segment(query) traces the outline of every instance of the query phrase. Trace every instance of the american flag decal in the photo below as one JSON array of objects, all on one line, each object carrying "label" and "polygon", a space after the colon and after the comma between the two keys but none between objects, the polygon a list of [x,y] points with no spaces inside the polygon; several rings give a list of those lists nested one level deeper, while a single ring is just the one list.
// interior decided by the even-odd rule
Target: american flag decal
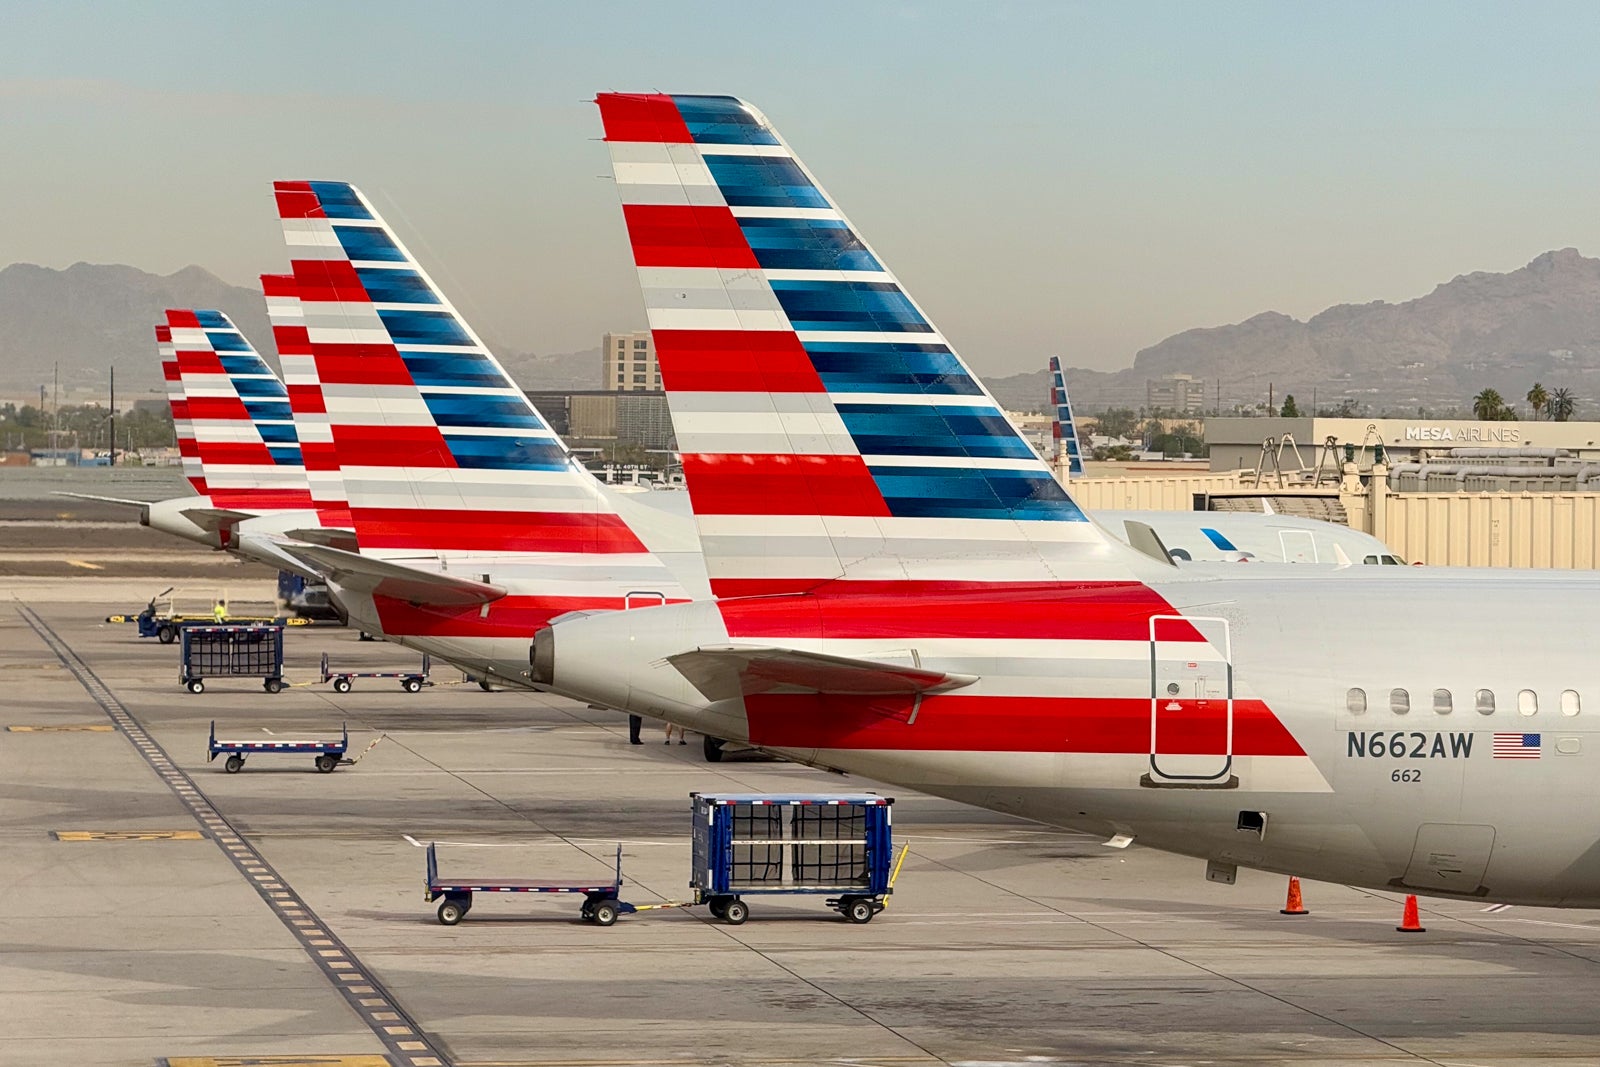
[{"label": "american flag decal", "polygon": [[1496,759],[1538,759],[1541,755],[1541,735],[1537,733],[1497,733],[1493,734],[1492,756]]}]

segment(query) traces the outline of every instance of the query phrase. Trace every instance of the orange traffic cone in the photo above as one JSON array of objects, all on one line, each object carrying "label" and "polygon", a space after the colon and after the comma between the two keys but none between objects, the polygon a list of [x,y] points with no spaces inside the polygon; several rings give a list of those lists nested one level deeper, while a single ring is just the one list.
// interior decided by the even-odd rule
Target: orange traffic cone
[{"label": "orange traffic cone", "polygon": [[1305,915],[1310,914],[1309,910],[1304,906],[1300,881],[1297,877],[1291,876],[1288,883],[1287,898],[1284,908],[1280,909],[1280,914],[1287,915]]},{"label": "orange traffic cone", "polygon": [[1420,921],[1417,897],[1413,894],[1406,897],[1403,912],[1402,925],[1395,928],[1399,932],[1425,932],[1425,928],[1421,925]]}]

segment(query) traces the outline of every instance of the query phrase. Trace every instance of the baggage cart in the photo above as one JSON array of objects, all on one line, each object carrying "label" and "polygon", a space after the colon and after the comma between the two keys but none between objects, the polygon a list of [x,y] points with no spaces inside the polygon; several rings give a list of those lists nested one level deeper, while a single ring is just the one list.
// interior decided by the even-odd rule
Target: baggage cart
[{"label": "baggage cart", "polygon": [[179,682],[193,694],[202,693],[209,678],[248,677],[260,678],[267,693],[279,693],[283,688],[283,642],[284,626],[280,624],[250,625],[190,625],[181,627],[182,647]]},{"label": "baggage cart", "polygon": [[823,895],[826,903],[851,923],[866,924],[885,907],[898,866],[893,857],[891,798],[867,794],[825,796],[691,793],[693,820],[691,886],[696,904],[706,904],[714,916],[732,925],[742,924],[750,915],[746,897],[758,895]]},{"label": "baggage cart", "polygon": [[614,874],[610,880],[529,882],[501,879],[477,879],[470,881],[446,881],[439,877],[435,843],[429,843],[426,852],[426,901],[441,900],[437,912],[438,921],[445,925],[457,925],[471,909],[474,893],[491,893],[583,894],[584,899],[580,912],[581,920],[605,927],[613,925],[619,916],[655,907],[682,906],[677,904],[635,906],[619,899],[623,883],[621,872],[621,844],[617,846]]},{"label": "baggage cart", "polygon": [[228,774],[236,773],[243,768],[247,757],[254,754],[308,754],[313,756],[316,769],[322,773],[330,773],[340,765],[355,762],[344,758],[349,745],[347,725],[341,724],[341,738],[324,740],[270,740],[266,741],[218,740],[213,719],[208,744],[208,762],[214,761],[219,755],[227,755],[223,767]]},{"label": "baggage cart", "polygon": [[213,607],[207,607],[190,596],[189,602],[193,610],[180,609],[172,586],[151,597],[148,604],[136,613],[109,615],[104,620],[111,624],[135,624],[139,638],[156,638],[160,644],[173,644],[185,627],[199,625],[244,624],[265,624],[304,625],[308,620],[294,617],[286,618],[280,616],[234,615],[224,607],[225,617],[218,620],[213,605],[219,601],[226,605],[226,596],[220,596],[212,600]]},{"label": "baggage cart", "polygon": [[336,671],[331,669],[329,655],[325,652],[321,654],[320,683],[331,683],[334,690],[340,693],[350,692],[354,679],[365,678],[379,679],[384,678],[398,679],[402,689],[409,693],[419,692],[424,686],[432,686],[429,676],[431,669],[431,660],[428,654],[423,654],[419,671]]}]

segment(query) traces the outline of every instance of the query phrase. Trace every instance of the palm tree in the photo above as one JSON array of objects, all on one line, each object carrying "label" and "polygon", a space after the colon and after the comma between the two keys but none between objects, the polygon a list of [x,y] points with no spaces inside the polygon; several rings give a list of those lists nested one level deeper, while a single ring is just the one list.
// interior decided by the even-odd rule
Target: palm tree
[{"label": "palm tree", "polygon": [[1473,400],[1473,410],[1477,419],[1481,421],[1494,421],[1499,419],[1505,406],[1504,401],[1498,391],[1492,388],[1484,388]]},{"label": "palm tree", "polygon": [[1569,421],[1574,413],[1576,405],[1576,400],[1572,395],[1569,389],[1562,387],[1555,390],[1550,394],[1546,406],[1552,420],[1562,422]]},{"label": "palm tree", "polygon": [[1550,399],[1549,395],[1540,382],[1536,382],[1526,395],[1525,399],[1529,402],[1536,422],[1540,412],[1546,408]]}]

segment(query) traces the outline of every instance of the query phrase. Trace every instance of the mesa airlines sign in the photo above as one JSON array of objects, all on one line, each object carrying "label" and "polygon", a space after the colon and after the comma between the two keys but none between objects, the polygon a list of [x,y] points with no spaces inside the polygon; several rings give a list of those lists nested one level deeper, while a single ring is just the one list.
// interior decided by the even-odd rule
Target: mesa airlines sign
[{"label": "mesa airlines sign", "polygon": [[1478,442],[1493,442],[1520,443],[1520,428],[1513,426],[1496,426],[1492,424],[1462,424],[1457,426],[1443,425],[1413,425],[1405,427],[1404,440],[1411,441]]}]

